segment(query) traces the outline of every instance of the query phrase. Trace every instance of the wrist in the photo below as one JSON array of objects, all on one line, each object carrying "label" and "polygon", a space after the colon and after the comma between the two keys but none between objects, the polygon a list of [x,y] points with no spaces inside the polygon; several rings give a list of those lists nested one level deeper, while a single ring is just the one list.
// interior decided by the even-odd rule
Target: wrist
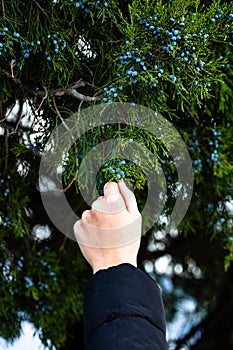
[{"label": "wrist", "polygon": [[96,263],[92,266],[93,272],[93,274],[100,270],[104,270],[110,268],[114,266],[117,266],[122,264],[127,263],[135,267],[137,267],[137,262],[136,258],[134,259],[120,259],[109,261],[100,261]]}]

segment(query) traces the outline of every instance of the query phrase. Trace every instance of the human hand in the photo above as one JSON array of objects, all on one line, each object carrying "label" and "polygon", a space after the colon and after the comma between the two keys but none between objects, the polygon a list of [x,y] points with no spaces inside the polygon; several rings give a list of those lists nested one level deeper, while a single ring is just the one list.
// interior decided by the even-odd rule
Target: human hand
[{"label": "human hand", "polygon": [[83,255],[92,267],[94,273],[101,269],[105,269],[109,267],[118,265],[122,263],[129,263],[137,267],[136,259],[140,244],[141,234],[141,227],[142,221],[140,212],[138,210],[136,200],[134,194],[127,187],[123,180],[118,183],[110,182],[104,185],[104,196],[99,197],[92,205],[91,210],[87,210],[82,214],[82,218],[75,223],[74,228],[74,233]]}]

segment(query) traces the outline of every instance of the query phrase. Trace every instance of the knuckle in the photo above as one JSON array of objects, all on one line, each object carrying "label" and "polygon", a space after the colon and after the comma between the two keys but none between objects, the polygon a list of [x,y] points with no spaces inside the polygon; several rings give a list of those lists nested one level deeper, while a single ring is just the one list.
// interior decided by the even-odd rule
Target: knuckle
[{"label": "knuckle", "polygon": [[82,213],[82,217],[81,218],[83,222],[88,222],[90,218],[91,214],[91,210],[86,210]]}]

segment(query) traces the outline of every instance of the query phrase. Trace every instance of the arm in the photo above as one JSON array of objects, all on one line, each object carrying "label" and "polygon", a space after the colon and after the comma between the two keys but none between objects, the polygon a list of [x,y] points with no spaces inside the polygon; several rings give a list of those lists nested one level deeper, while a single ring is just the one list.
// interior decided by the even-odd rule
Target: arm
[{"label": "arm", "polygon": [[165,321],[163,305],[160,291],[156,283],[148,276],[143,272],[130,264],[121,264],[121,265],[97,272],[90,280],[87,286],[85,294],[84,313],[84,333],[86,350],[167,350],[165,335]]},{"label": "arm", "polygon": [[[134,195],[126,186],[124,182],[106,184],[104,188],[104,195],[94,202],[90,211],[84,212],[82,219],[75,224],[74,231],[82,253],[93,269],[94,274],[87,285],[84,297],[84,318],[85,342],[87,350],[141,349],[146,350],[167,350],[165,336],[165,321],[164,312],[160,289],[154,281],[137,267],[136,259],[140,243],[141,231],[141,218]],[[106,242],[106,236],[112,239]],[[129,236],[125,235],[128,229]]]}]

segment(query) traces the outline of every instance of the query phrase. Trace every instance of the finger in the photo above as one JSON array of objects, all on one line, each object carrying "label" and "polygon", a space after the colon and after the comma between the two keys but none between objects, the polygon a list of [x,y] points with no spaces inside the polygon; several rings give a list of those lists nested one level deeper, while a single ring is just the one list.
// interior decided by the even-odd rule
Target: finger
[{"label": "finger", "polygon": [[113,182],[109,182],[105,184],[104,187],[103,192],[104,190],[104,199],[105,201],[110,203],[115,201],[119,199],[120,195],[119,189],[117,183]]},{"label": "finger", "polygon": [[126,207],[129,212],[138,212],[138,209],[136,199],[133,192],[126,186],[126,184],[123,179],[119,181],[118,186],[120,193],[124,201]]},{"label": "finger", "polygon": [[104,196],[98,198],[92,205],[92,209],[96,210],[97,211],[112,214],[119,212],[120,212],[126,209],[124,200],[123,199],[120,193],[117,183],[111,182],[108,183],[104,185]]},{"label": "finger", "polygon": [[89,223],[91,220],[92,213],[91,210],[86,210],[82,213],[81,220],[84,222]]}]

